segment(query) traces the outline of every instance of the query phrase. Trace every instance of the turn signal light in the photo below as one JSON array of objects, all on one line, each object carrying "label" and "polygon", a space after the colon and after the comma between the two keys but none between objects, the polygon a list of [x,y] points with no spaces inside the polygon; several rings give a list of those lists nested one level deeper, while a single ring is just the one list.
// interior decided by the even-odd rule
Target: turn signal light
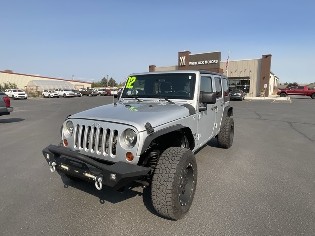
[{"label": "turn signal light", "polygon": [[130,162],[133,161],[134,157],[134,156],[131,152],[127,152],[126,155],[126,160]]},{"label": "turn signal light", "polygon": [[65,139],[64,138],[63,143],[66,148],[68,146],[68,142],[67,139]]}]

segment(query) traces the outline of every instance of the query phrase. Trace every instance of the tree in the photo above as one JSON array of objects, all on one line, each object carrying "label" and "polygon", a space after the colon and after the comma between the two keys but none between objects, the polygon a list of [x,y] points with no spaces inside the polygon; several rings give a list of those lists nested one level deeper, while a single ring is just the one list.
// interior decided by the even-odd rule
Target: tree
[{"label": "tree", "polygon": [[105,87],[106,87],[108,83],[106,76],[105,78],[104,76],[100,82],[104,88]]},{"label": "tree", "polygon": [[292,82],[294,83],[288,83],[287,85],[288,89],[290,87],[294,87],[298,86],[298,83],[296,82]]},{"label": "tree", "polygon": [[4,91],[6,89],[12,89],[17,88],[17,85],[15,83],[11,83],[10,82],[6,83],[3,83],[3,85],[0,84],[0,91]]},{"label": "tree", "polygon": [[117,86],[117,84],[115,80],[111,77],[108,82],[108,86],[115,87]]},{"label": "tree", "polygon": [[91,86],[94,87],[105,87],[109,86],[112,87],[117,87],[118,85],[118,84],[112,77],[109,79],[108,79],[105,77],[103,77],[100,81],[97,82],[93,82]]}]

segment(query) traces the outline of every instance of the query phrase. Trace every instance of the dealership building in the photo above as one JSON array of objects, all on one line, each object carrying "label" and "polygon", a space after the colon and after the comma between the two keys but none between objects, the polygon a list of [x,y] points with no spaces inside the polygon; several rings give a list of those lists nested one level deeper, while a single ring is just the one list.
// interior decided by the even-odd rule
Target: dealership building
[{"label": "dealership building", "polygon": [[229,79],[229,86],[231,90],[235,88],[243,90],[250,97],[265,96],[267,97],[276,93],[277,91],[277,86],[279,82],[279,78],[271,71],[271,61],[272,55],[270,54],[262,55],[261,58],[244,60],[233,60],[221,61],[221,52],[212,52],[196,54],[193,54],[189,51],[178,52],[177,65],[171,66],[163,66],[149,65],[149,72],[160,71],[187,70],[205,70],[225,74]]}]

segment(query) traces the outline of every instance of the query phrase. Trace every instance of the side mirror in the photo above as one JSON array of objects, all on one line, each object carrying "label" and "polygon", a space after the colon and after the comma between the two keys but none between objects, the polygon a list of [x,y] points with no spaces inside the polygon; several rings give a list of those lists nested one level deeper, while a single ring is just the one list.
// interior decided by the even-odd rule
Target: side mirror
[{"label": "side mirror", "polygon": [[202,103],[210,104],[214,104],[216,103],[217,95],[216,93],[210,92],[205,92],[201,91],[199,97],[199,101]]}]

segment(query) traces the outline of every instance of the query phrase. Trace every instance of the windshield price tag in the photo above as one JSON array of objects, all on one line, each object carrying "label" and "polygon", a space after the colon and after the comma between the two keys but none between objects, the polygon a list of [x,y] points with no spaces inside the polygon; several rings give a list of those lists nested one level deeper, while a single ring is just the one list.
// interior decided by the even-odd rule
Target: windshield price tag
[{"label": "windshield price tag", "polygon": [[136,81],[136,77],[134,75],[133,77],[129,77],[127,83],[126,84],[126,88],[132,89],[133,87],[134,82]]}]

